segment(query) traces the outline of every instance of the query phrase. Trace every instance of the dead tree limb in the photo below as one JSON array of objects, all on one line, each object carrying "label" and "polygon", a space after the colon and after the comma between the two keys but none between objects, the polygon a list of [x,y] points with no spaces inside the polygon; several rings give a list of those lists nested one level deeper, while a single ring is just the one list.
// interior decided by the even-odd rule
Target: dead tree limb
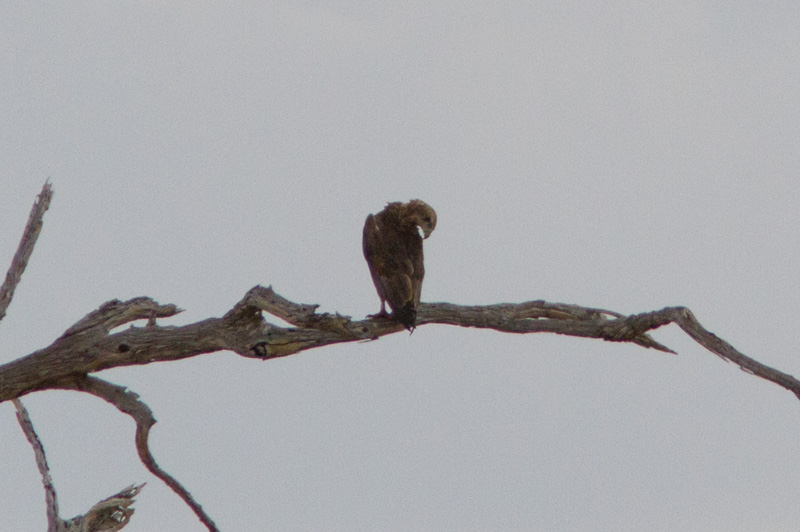
[{"label": "dead tree limb", "polygon": [[26,267],[41,229],[44,215],[49,207],[53,193],[52,186],[46,181],[33,206],[21,240],[0,290],[0,321],[4,318],[7,309],[13,297],[16,288]]},{"label": "dead tree limb", "polygon": [[[155,325],[154,317],[171,317],[180,311],[173,305],[160,305],[151,299],[142,297],[123,302],[116,300],[108,302],[76,323],[51,345],[0,367],[0,402],[16,398],[35,391],[61,387],[64,381],[110,368],[177,360],[227,349],[246,357],[267,360],[333,344],[371,340],[403,330],[402,326],[389,319],[355,320],[337,313],[316,313],[317,305],[292,302],[275,293],[271,287],[255,286],[226,315],[178,327]],[[648,332],[674,322],[706,349],[750,373],[780,385],[800,397],[800,380],[756,361],[705,329],[686,307],[669,307],[659,310],[626,316],[606,310],[540,301],[469,306],[446,303],[423,303],[418,313],[418,325],[442,324],[489,329],[516,334],[549,333],[619,342],[628,342],[669,353],[674,351],[652,339]],[[132,327],[110,335],[111,328],[145,318],[150,320],[145,327]],[[265,320],[262,311],[288,322],[294,327],[281,327]]]},{"label": "dead tree limb", "polygon": [[[56,491],[49,470],[43,445],[37,435],[27,410],[19,399],[15,398],[13,402],[15,406],[19,424],[33,449],[44,487],[47,510],[48,532],[116,532],[126,526],[134,512],[132,505],[144,484],[128,486],[116,494],[97,503],[86,514],[67,520],[60,519]],[[19,245],[0,290],[0,321],[4,317],[32,253],[43,223],[43,217],[48,208],[54,192],[49,182],[45,183],[32,208]],[[146,435],[144,441],[146,447]]]},{"label": "dead tree limb", "polygon": [[61,532],[66,530],[66,526],[59,516],[57,497],[50,473],[43,446],[36,433],[27,410],[19,399],[14,399],[13,402],[15,406],[17,418],[23,432],[34,451],[37,467],[40,473],[45,492],[46,505],[47,509],[48,532]]},{"label": "dead tree limb", "polygon": [[[172,317],[181,311],[174,305],[161,305],[148,297],[109,301],[79,320],[49,346],[0,366],[0,401],[15,400],[29,393],[50,389],[67,389],[87,392],[102,398],[133,418],[137,424],[136,447],[141,460],[148,469],[172,488],[192,509],[209,530],[217,530],[216,526],[184,487],[158,466],[147,447],[149,429],[155,422],[152,412],[133,392],[90,375],[109,368],[177,360],[227,349],[245,357],[266,360],[338,343],[373,340],[405,329],[392,319],[355,320],[337,313],[316,313],[318,305],[292,302],[276,293],[270,287],[254,286],[226,315],[178,327],[157,325],[157,319]],[[467,306],[444,303],[422,303],[417,315],[417,325],[440,324],[489,329],[515,334],[548,333],[618,342],[627,342],[668,353],[675,353],[649,336],[650,331],[674,322],[698,343],[721,358],[736,364],[745,371],[782,386],[800,398],[800,380],[758,362],[703,328],[687,307],[673,307],[627,316],[614,311],[538,301]],[[41,218],[53,192],[46,183],[33,210],[21,244],[0,294],[0,312],[7,307],[41,226]],[[144,319],[148,324],[111,334],[114,328]],[[133,511],[127,503],[122,503],[111,514],[129,516]],[[290,327],[282,327],[265,320],[264,312],[289,323]],[[53,494],[52,504],[48,498],[48,513],[57,508]],[[140,486],[128,489],[138,493]],[[125,499],[123,492],[114,497]]]},{"label": "dead tree limb", "polygon": [[150,472],[166,484],[183,499],[209,531],[219,530],[215,524],[184,486],[160,467],[150,451],[148,441],[150,428],[154,425],[156,421],[149,407],[139,399],[138,395],[122,386],[116,385],[92,376],[76,375],[71,378],[66,378],[59,381],[56,387],[61,389],[81,391],[94,395],[108,402],[116,407],[122,412],[132,417],[136,424],[136,447],[141,461]]},{"label": "dead tree limb", "polygon": [[132,506],[135,497],[140,491],[144,484],[137,486],[132,485],[125,488],[118,493],[97,503],[85,514],[65,521],[59,517],[58,505],[56,491],[52,481],[43,446],[36,433],[27,410],[19,399],[13,401],[16,408],[17,417],[23,432],[34,450],[37,466],[40,472],[45,491],[47,510],[48,532],[115,532],[127,525],[134,512]]}]

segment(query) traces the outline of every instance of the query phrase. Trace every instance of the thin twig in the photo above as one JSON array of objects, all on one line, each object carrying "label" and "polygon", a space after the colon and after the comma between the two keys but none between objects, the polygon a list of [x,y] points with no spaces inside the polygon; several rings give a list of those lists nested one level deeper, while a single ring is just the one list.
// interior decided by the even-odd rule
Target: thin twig
[{"label": "thin twig", "polygon": [[16,288],[26,267],[41,229],[43,216],[49,207],[53,194],[52,185],[46,181],[32,208],[20,242],[2,286],[0,286],[0,321],[4,318],[8,307],[13,297]]}]

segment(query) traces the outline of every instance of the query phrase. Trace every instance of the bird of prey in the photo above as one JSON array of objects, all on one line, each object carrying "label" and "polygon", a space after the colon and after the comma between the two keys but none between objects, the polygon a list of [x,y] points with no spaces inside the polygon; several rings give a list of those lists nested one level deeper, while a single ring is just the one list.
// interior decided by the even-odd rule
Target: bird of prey
[{"label": "bird of prey", "polygon": [[423,238],[428,238],[436,225],[437,219],[435,211],[423,201],[414,199],[407,203],[395,202],[389,203],[380,213],[368,215],[363,230],[363,252],[381,303],[380,311],[375,317],[388,317],[385,307],[387,301],[392,311],[392,317],[411,332],[416,326],[416,315],[420,300],[422,282],[424,275],[423,252]]}]

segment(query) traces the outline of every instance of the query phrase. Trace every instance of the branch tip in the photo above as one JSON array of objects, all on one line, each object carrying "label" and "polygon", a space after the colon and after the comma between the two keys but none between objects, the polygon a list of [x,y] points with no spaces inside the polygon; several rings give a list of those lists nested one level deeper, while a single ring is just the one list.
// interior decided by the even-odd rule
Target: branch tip
[{"label": "branch tip", "polygon": [[43,186],[33,205],[19,244],[3,283],[0,287],[0,321],[5,317],[7,308],[10,304],[16,289],[26,268],[42,227],[44,214],[48,209],[54,193],[48,179]]}]

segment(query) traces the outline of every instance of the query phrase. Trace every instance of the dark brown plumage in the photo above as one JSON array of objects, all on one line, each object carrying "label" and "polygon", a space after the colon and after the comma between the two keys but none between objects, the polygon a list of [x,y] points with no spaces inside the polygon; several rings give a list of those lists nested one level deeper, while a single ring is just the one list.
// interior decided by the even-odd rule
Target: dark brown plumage
[{"label": "dark brown plumage", "polygon": [[363,231],[363,251],[375,286],[381,301],[381,309],[377,316],[386,316],[385,302],[392,308],[392,317],[412,332],[416,325],[416,314],[420,299],[422,282],[424,275],[423,252],[423,238],[427,238],[435,228],[437,219],[435,211],[428,205],[420,200],[412,200],[407,203],[394,202],[389,204],[379,213],[367,217]]}]

